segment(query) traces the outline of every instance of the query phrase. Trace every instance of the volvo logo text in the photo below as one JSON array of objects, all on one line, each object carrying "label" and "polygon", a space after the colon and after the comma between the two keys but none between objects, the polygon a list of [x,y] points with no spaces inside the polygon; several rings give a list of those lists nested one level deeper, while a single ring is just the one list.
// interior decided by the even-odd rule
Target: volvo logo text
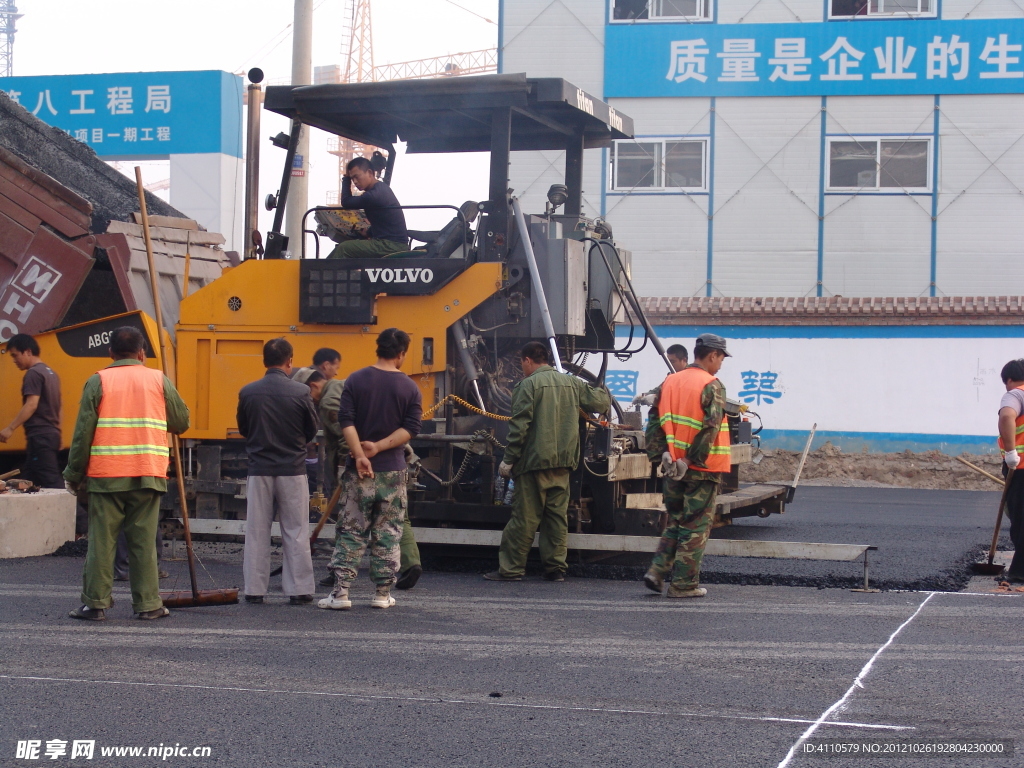
[{"label": "volvo logo text", "polygon": [[433,281],[435,275],[431,269],[411,268],[400,268],[396,269],[386,268],[373,269],[367,268],[366,273],[371,283],[412,283],[416,282],[429,283]]}]

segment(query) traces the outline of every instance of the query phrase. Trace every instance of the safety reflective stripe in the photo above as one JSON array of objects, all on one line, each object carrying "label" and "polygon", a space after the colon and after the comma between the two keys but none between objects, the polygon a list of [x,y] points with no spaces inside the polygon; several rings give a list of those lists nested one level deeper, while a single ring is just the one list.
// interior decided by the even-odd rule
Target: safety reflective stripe
[{"label": "safety reflective stripe", "polygon": [[167,446],[155,445],[113,445],[109,446],[101,445],[95,445],[91,447],[91,455],[123,455],[150,454],[160,456],[169,456],[169,450]]},{"label": "safety reflective stripe", "polygon": [[143,427],[156,429],[166,431],[167,427],[165,420],[146,418],[128,418],[102,417],[97,420],[97,428],[124,428]]},{"label": "safety reflective stripe", "polygon": [[93,436],[87,473],[88,477],[149,477],[166,478],[169,457],[163,373],[140,365],[110,366],[100,372],[102,395],[98,408],[96,429]]},{"label": "safety reflective stripe", "polygon": [[[701,401],[703,389],[716,378],[700,368],[690,367],[668,377],[662,387],[659,419],[670,453],[674,459],[684,458],[692,447],[694,439],[704,428],[705,411]],[[701,464],[691,464],[693,469],[724,473],[730,471],[731,461],[730,436],[728,422],[723,418],[708,450],[708,458]]]},{"label": "safety reflective stripe", "polygon": [[690,426],[698,430],[702,428],[702,422],[695,419],[684,416],[671,413],[660,415],[660,424],[663,425],[667,423],[680,424]]}]

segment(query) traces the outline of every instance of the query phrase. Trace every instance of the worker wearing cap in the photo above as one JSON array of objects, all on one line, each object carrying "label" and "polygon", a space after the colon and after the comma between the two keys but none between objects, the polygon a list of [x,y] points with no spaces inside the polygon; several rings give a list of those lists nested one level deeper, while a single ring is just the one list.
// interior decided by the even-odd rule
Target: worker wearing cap
[{"label": "worker wearing cap", "polygon": [[998,414],[999,447],[1004,451],[1004,477],[1013,469],[1006,501],[1006,512],[1010,522],[1010,537],[1014,547],[1014,556],[1006,573],[999,579],[1014,583],[1024,583],[1024,471],[1020,467],[1020,454],[1024,452],[1024,360],[1010,360],[1001,370],[1001,378],[1007,391],[1002,397]]},{"label": "worker wearing cap", "polygon": [[499,471],[501,477],[515,477],[511,518],[503,531],[499,551],[499,570],[483,575],[491,581],[520,581],[524,575],[527,557],[538,529],[540,533],[540,554],[546,581],[563,581],[566,570],[567,515],[570,473],[577,467],[580,453],[579,432],[579,412],[581,408],[588,413],[607,413],[611,400],[605,391],[588,385],[575,377],[560,373],[551,367],[548,346],[534,340],[525,345],[519,354],[525,377],[513,389],[507,447]]},{"label": "worker wearing cap", "polygon": [[726,390],[716,376],[725,358],[730,356],[724,338],[714,334],[703,334],[697,338],[694,350],[694,364],[666,377],[657,405],[652,408],[647,430],[648,453],[653,462],[660,458],[664,477],[663,493],[668,519],[650,568],[644,578],[645,586],[661,594],[666,578],[671,582],[665,596],[673,598],[703,597],[707,591],[699,586],[699,575],[704,549],[713,524],[716,499],[721,478],[731,467],[728,425],[725,419]]}]

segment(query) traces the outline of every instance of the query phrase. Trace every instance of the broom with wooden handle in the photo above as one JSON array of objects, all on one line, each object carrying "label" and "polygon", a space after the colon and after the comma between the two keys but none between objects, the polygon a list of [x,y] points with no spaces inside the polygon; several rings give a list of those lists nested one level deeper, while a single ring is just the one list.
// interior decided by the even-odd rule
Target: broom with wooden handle
[{"label": "broom with wooden handle", "polygon": [[[198,590],[193,547],[191,537],[187,501],[179,439],[178,435],[171,435],[171,445],[181,510],[191,587],[191,592],[169,592],[160,594],[165,606],[178,608],[185,607],[233,604],[238,602],[238,589]],[[168,365],[169,353],[165,341],[158,278],[149,227],[148,213],[145,198],[145,192],[140,167],[136,166],[135,171],[144,238],[146,248],[157,331],[159,339],[161,365],[164,375],[170,378]]]}]

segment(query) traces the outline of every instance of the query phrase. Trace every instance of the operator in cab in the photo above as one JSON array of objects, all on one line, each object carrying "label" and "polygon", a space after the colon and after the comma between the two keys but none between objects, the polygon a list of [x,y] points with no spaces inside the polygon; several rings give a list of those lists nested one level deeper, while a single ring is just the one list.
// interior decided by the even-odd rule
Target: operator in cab
[{"label": "operator in cab", "polygon": [[[342,182],[341,201],[342,207],[349,210],[362,209],[370,223],[367,239],[349,240],[338,244],[327,258],[381,258],[392,254],[409,250],[406,220],[397,197],[387,184],[377,178],[370,160],[364,157],[356,157],[346,165],[346,174]],[[353,195],[352,184],[361,191],[362,195]]]}]

